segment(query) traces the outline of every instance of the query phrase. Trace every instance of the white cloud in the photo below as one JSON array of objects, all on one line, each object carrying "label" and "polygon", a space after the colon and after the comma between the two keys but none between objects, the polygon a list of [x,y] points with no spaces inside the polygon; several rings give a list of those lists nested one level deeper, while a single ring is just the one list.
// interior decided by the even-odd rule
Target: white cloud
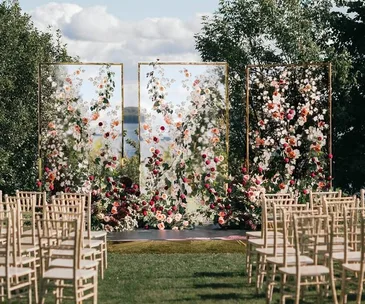
[{"label": "white cloud", "polygon": [[182,57],[187,60],[197,60],[198,56],[194,48],[194,40],[193,36],[200,28],[200,21],[201,15],[197,15],[187,22],[177,18],[147,18],[139,21],[127,22],[121,20],[108,12],[106,6],[93,6],[84,8],[78,5],[69,3],[49,3],[35,9],[31,14],[35,24],[39,29],[44,30],[50,25],[61,30],[64,36],[64,40],[68,45],[69,52],[73,55],[78,55],[82,61],[105,61],[130,62],[145,61],[158,57],[162,60],[172,59],[180,61]]},{"label": "white cloud", "polygon": [[199,56],[194,47],[194,34],[201,29],[201,14],[197,14],[189,20],[185,21],[178,18],[146,18],[141,20],[127,22],[119,19],[108,11],[106,6],[98,6],[82,7],[76,4],[68,3],[49,3],[35,9],[30,12],[35,25],[41,30],[46,30],[49,24],[63,33],[63,40],[68,46],[68,52],[74,56],[79,56],[81,61],[88,62],[111,62],[124,63],[125,94],[126,104],[136,104],[137,96],[137,86],[136,82],[137,76],[137,62],[149,62],[154,61],[158,58],[162,61],[201,61]]}]

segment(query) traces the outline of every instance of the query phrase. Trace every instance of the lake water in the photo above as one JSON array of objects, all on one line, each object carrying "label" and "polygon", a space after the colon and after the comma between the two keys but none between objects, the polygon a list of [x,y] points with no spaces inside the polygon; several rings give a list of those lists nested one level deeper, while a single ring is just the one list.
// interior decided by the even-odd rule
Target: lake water
[{"label": "lake water", "polygon": [[[129,157],[133,156],[135,153],[135,149],[131,146],[127,144],[126,140],[129,139],[138,142],[138,137],[135,133],[135,130],[138,129],[138,123],[131,123],[129,124],[124,124],[124,130],[126,130],[126,136],[124,139],[124,146],[125,154],[128,158]],[[111,151],[112,150],[114,154],[118,154],[121,153],[122,145],[122,138],[121,136],[112,141]],[[96,147],[98,142],[102,139],[102,135],[98,134],[94,136],[94,141]]]},{"label": "lake water", "polygon": [[126,123],[128,124],[124,124],[124,129],[127,133],[125,139],[124,138],[124,143],[125,155],[128,157],[130,157],[134,155],[135,153],[135,149],[129,145],[127,144],[126,139],[128,139],[128,138],[134,141],[138,142],[138,137],[135,133],[135,130],[139,127],[138,123]]}]

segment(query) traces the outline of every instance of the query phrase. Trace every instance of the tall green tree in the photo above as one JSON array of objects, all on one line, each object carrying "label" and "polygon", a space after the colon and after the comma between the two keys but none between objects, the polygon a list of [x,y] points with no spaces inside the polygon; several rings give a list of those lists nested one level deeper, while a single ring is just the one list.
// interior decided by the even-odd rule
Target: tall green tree
[{"label": "tall green tree", "polygon": [[355,192],[364,187],[365,181],[365,68],[365,3],[362,1],[349,1],[346,3],[347,11],[343,9],[338,12],[332,12],[331,17],[331,29],[333,32],[333,42],[332,47],[339,53],[343,54],[348,58],[347,63],[342,68],[346,73],[334,79],[334,102],[333,106],[334,110],[334,149],[335,161],[334,165],[335,173],[335,184],[351,192]]},{"label": "tall green tree", "polygon": [[[348,99],[343,99],[346,94],[351,94],[349,86],[352,82],[351,69],[353,62],[351,51],[346,46],[340,47],[339,40],[344,42],[350,38],[340,35],[341,20],[352,21],[346,15],[333,12],[333,1],[325,0],[221,0],[217,9],[211,17],[204,17],[202,30],[195,35],[196,47],[204,61],[225,61],[229,63],[230,69],[230,76],[229,80],[231,108],[230,127],[230,168],[238,168],[236,164],[241,163],[245,156],[246,135],[245,120],[245,66],[251,64],[278,63],[302,63],[324,61],[331,61],[333,65],[333,93],[334,117],[333,122],[335,126],[333,139],[335,155],[334,176],[334,185],[349,189],[352,179],[351,174],[346,180],[341,177],[343,164],[351,162],[351,158],[344,156],[343,160],[341,154],[345,148],[341,146],[344,142],[345,136],[340,141],[341,134],[349,131],[353,126],[347,120]],[[360,4],[364,1],[354,1]],[[337,1],[339,6],[341,1]]]},{"label": "tall green tree", "polygon": [[32,189],[36,188],[38,147],[37,116],[38,65],[43,62],[69,61],[73,59],[67,53],[66,46],[61,43],[61,36],[58,32],[55,40],[51,33],[43,33],[35,28],[29,15],[23,13],[18,5],[1,2],[0,7],[0,126],[0,188],[3,192],[11,194],[17,189]]}]

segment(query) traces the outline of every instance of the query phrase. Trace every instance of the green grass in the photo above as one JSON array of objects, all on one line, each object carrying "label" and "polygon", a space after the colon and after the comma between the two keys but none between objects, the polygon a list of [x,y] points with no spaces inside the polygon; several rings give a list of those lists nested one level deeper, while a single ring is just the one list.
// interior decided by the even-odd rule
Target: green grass
[{"label": "green grass", "polygon": [[235,241],[225,241],[215,240],[213,241],[148,241],[128,242],[115,244],[109,243],[108,248],[109,252],[112,252],[124,254],[163,254],[186,253],[192,254],[193,253],[204,253],[208,254],[217,253],[245,253],[245,247]]},{"label": "green grass", "polygon": [[[248,285],[244,267],[245,261],[245,247],[233,241],[196,241],[170,242],[157,241],[153,242],[138,242],[118,244],[109,244],[108,267],[106,271],[104,280],[99,280],[99,304],[122,304],[136,303],[140,304],[167,303],[197,303],[201,304],[218,303],[266,304],[264,293],[256,296],[254,285]],[[279,303],[279,291],[275,290],[273,304]],[[304,303],[308,304],[315,302],[315,298],[309,296]],[[333,303],[329,297],[320,303],[322,304]],[[50,297],[48,303],[52,303]]]}]

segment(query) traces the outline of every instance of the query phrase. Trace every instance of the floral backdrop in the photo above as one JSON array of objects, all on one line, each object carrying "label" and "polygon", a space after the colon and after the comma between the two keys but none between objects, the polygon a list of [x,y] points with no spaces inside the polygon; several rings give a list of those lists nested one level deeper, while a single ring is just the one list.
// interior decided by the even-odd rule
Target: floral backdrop
[{"label": "floral backdrop", "polygon": [[226,64],[179,65],[154,63],[140,66],[140,81],[141,89],[140,102],[141,120],[140,124],[141,186],[141,192],[150,199],[149,204],[153,208],[158,228],[162,229],[166,228],[181,229],[181,218],[183,226],[189,227],[193,224],[197,213],[202,216],[199,220],[204,220],[208,203],[207,195],[219,195],[218,190],[224,187],[227,172],[228,104],[226,93]]},{"label": "floral backdrop", "polygon": [[318,191],[329,189],[331,184],[331,178],[329,170],[329,166],[332,156],[329,152],[330,142],[329,92],[328,71],[328,65],[309,65],[307,66],[294,66],[254,67],[250,69],[249,80],[250,112],[249,117],[250,127],[249,140],[250,156],[249,160],[253,169],[267,180],[267,191],[298,192],[305,195],[311,189]]},{"label": "floral backdrop", "polygon": [[181,230],[191,228],[200,223],[213,221],[223,227],[237,227],[256,230],[261,226],[259,198],[260,193],[292,192],[302,201],[308,200],[308,190],[322,191],[330,188],[332,179],[330,171],[330,130],[328,65],[253,67],[249,69],[249,150],[248,161],[239,168],[230,168],[234,174],[228,176],[228,128],[229,124],[226,75],[228,67],[224,64],[203,64],[195,65],[156,63],[139,65],[140,118],[138,134],[139,142],[127,141],[137,151],[134,156],[123,158],[123,132],[121,112],[121,68],[107,65],[98,66],[95,70],[81,65],[62,66],[45,66],[42,70],[42,91],[40,125],[40,149],[42,160],[42,177],[37,184],[51,194],[59,192],[92,192],[92,224],[94,229],[104,229],[108,231],[129,230],[137,228],[149,228]]}]

